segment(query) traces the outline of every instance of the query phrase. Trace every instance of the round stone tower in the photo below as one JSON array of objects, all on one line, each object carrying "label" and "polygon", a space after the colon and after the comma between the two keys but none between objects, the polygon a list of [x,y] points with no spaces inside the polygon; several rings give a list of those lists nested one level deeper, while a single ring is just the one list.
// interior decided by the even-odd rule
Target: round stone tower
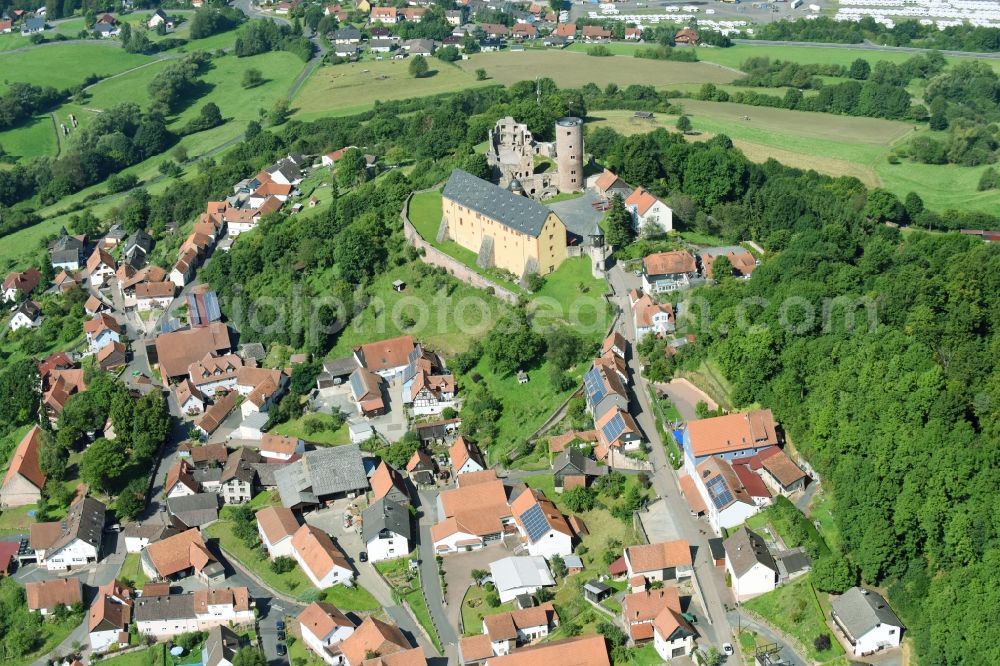
[{"label": "round stone tower", "polygon": [[558,178],[557,182],[559,193],[565,193],[578,192],[583,190],[585,182],[584,176],[582,119],[574,117],[565,117],[557,120],[555,124],[556,142],[556,158]]}]

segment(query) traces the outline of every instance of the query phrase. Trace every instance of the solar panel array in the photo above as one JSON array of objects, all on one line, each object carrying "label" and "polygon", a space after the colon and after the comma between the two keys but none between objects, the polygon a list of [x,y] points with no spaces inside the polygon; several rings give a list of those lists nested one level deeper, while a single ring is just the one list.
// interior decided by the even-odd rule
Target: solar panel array
[{"label": "solar panel array", "polygon": [[588,371],[584,377],[585,387],[589,401],[591,405],[598,403],[602,400],[606,392],[604,381],[598,369],[595,367]]},{"label": "solar panel array", "polygon": [[355,399],[359,399],[366,394],[366,389],[362,380],[359,372],[354,372],[350,378],[350,382]]},{"label": "solar panel array", "polygon": [[540,505],[534,504],[519,517],[527,533],[529,540],[533,543],[537,542],[542,536],[549,531],[549,525],[541,509]]},{"label": "solar panel array", "polygon": [[625,429],[625,423],[621,413],[615,413],[611,420],[601,428],[607,442],[615,442]]},{"label": "solar panel array", "polygon": [[721,509],[733,501],[733,497],[731,492],[722,476],[717,476],[708,482],[707,489],[714,504],[717,509]]}]

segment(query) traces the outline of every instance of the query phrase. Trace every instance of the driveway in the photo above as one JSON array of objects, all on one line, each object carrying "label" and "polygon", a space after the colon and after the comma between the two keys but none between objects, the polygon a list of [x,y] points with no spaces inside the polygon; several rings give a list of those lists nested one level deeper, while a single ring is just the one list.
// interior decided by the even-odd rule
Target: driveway
[{"label": "driveway", "polygon": [[402,397],[403,384],[398,375],[385,385],[385,392],[388,399],[388,412],[384,415],[366,419],[358,413],[356,405],[353,401],[349,382],[320,390],[313,402],[317,411],[328,412],[338,411],[345,415],[348,425],[361,424],[371,425],[385,440],[391,443],[399,440],[407,432],[408,424]]},{"label": "driveway", "polygon": [[668,383],[654,383],[653,385],[656,390],[666,395],[675,406],[683,419],[689,421],[697,419],[697,404],[704,401],[711,410],[717,409],[717,405],[709,396],[685,379],[675,379]]},{"label": "driveway", "polygon": [[498,542],[478,551],[445,555],[443,561],[448,588],[446,599],[446,614],[451,625],[456,628],[456,633],[461,636],[463,631],[475,633],[479,633],[480,627],[463,628],[461,622],[461,607],[464,596],[469,587],[474,584],[471,573],[475,568],[489,571],[489,564],[495,561],[510,556],[511,552]]},{"label": "driveway", "polygon": [[639,513],[639,518],[650,543],[676,540],[683,537],[671,517],[671,511],[664,499],[660,499],[647,505],[646,510]]}]

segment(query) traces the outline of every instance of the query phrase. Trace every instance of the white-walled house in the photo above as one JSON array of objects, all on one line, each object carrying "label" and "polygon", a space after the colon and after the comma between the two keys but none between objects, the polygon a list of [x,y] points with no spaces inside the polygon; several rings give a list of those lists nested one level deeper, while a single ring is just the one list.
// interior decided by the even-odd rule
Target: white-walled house
[{"label": "white-walled house", "polygon": [[542,587],[554,586],[555,582],[543,557],[539,556],[510,556],[490,563],[489,568],[497,592],[502,604],[511,601],[521,594],[533,594]]},{"label": "white-walled house", "polygon": [[10,320],[9,327],[13,332],[24,328],[36,328],[42,325],[43,317],[39,304],[31,300],[25,300],[18,308]]},{"label": "white-walled house", "polygon": [[112,580],[107,584],[100,587],[97,597],[89,609],[88,626],[88,640],[92,651],[99,652],[115,649],[128,644],[128,628],[131,617],[133,598],[133,591],[116,580]]},{"label": "white-walled house", "polygon": [[859,587],[853,587],[832,602],[831,616],[840,634],[846,639],[854,656],[859,657],[899,646],[904,627],[899,619],[882,596],[876,592]]},{"label": "white-walled house", "polygon": [[90,497],[83,497],[70,506],[66,516],[62,521],[32,524],[31,529],[30,544],[35,553],[38,565],[52,571],[61,571],[99,561],[106,509],[104,504]]},{"label": "white-walled house", "polygon": [[672,210],[663,202],[643,187],[637,187],[624,201],[625,207],[631,214],[635,228],[640,231],[648,224],[655,225],[663,233],[667,233],[673,230],[672,221]]},{"label": "white-walled house", "polygon": [[408,507],[385,496],[369,505],[362,514],[362,534],[369,560],[375,562],[408,556],[413,538],[410,515]]},{"label": "white-walled house", "polygon": [[630,580],[636,576],[642,575],[650,582],[676,580],[687,577],[691,577],[693,565],[690,544],[685,540],[676,540],[665,542],[632,546],[625,548],[624,557],[627,569],[627,578]]},{"label": "white-walled house", "polygon": [[749,518],[757,513],[770,503],[770,498],[758,497],[753,496],[744,485],[731,464],[722,457],[712,456],[697,466],[692,479],[708,511],[709,524],[717,534],[721,534],[723,529],[728,529],[742,524]]},{"label": "white-walled house", "polygon": [[485,470],[486,466],[481,456],[475,446],[467,442],[462,436],[458,436],[449,450],[449,456],[453,471],[454,477],[463,474],[477,472]]},{"label": "white-walled house", "polygon": [[353,584],[354,573],[345,557],[326,533],[311,525],[302,525],[296,532],[292,539],[293,556],[313,584],[321,590],[340,584],[349,586]]},{"label": "white-walled house", "polygon": [[343,663],[342,656],[329,649],[336,646],[354,633],[356,627],[354,623],[332,604],[323,601],[310,603],[297,618],[300,626],[302,639],[311,650],[331,666],[339,666]]},{"label": "white-walled house", "polygon": [[671,333],[675,330],[675,314],[671,303],[657,303],[647,294],[640,295],[634,291],[630,293],[630,301],[633,312],[633,322],[637,342],[647,335],[652,334],[661,336]]},{"label": "white-walled house", "polygon": [[294,513],[285,507],[278,506],[276,507],[268,507],[256,513],[258,528],[262,543],[266,548],[271,559],[281,556],[294,557],[294,549],[292,545],[293,537],[300,527]]},{"label": "white-walled house", "polygon": [[566,517],[540,491],[526,489],[511,503],[511,510],[520,535],[527,543],[527,549],[530,555],[544,557],[549,560],[556,555],[563,556],[572,554],[573,550],[574,533]]},{"label": "white-walled house", "polygon": [[741,602],[776,589],[778,581],[778,567],[762,538],[742,525],[724,541],[725,557],[725,569],[731,579],[734,596]]},{"label": "white-walled house", "polygon": [[694,648],[694,631],[679,612],[669,609],[663,609],[653,622],[654,631],[653,640],[654,649],[662,659],[667,660],[690,655]]}]

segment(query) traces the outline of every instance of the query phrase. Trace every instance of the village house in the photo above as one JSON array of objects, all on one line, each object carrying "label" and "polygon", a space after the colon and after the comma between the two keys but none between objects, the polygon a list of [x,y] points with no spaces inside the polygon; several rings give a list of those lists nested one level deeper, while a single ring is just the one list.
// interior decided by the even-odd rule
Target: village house
[{"label": "village house", "polygon": [[64,519],[60,521],[39,523],[32,523],[30,533],[30,546],[34,551],[38,565],[50,571],[64,571],[72,567],[79,567],[100,560],[106,506],[95,499],[84,496],[71,504]]},{"label": "village house", "polygon": [[114,579],[108,583],[99,587],[97,597],[90,607],[88,615],[88,641],[91,649],[95,652],[103,652],[127,646],[129,642],[128,629],[131,618],[134,594],[132,589]]},{"label": "village house", "polygon": [[218,392],[230,390],[234,388],[236,384],[237,371],[243,366],[243,360],[237,354],[231,353],[220,356],[208,353],[201,359],[191,364],[188,370],[188,381],[204,395],[213,395]]},{"label": "village house", "polygon": [[18,272],[12,272],[7,275],[2,286],[3,302],[16,302],[30,295],[38,286],[42,282],[43,277],[37,269],[29,268],[24,271]]},{"label": "village house", "polygon": [[414,540],[408,506],[385,496],[372,502],[362,513],[362,537],[370,562],[375,562],[407,556]]},{"label": "village house", "polygon": [[[218,625],[209,629],[202,652],[202,666],[232,666],[236,654],[240,648],[240,637],[228,626]],[[201,0],[193,0],[197,2]]]},{"label": "village house", "polygon": [[654,647],[661,658],[667,660],[688,655],[693,651],[695,631],[683,616],[679,593],[677,587],[665,587],[660,589],[644,590],[626,595],[622,602],[622,618],[627,628],[630,640],[637,645],[653,641]]},{"label": "village house", "polygon": [[857,657],[867,656],[888,649],[899,647],[904,627],[899,619],[882,596],[877,592],[860,587],[853,587],[832,601],[831,618],[840,635],[848,642],[852,654]]},{"label": "village house", "polygon": [[203,492],[183,497],[169,498],[166,503],[172,525],[179,530],[183,530],[207,525],[217,520],[219,515],[219,496],[214,492]]},{"label": "village house", "polygon": [[294,557],[313,585],[322,590],[340,584],[352,586],[354,573],[346,558],[333,541],[325,532],[311,525],[301,525],[293,536],[291,543]]},{"label": "village house", "polygon": [[39,327],[42,323],[43,317],[40,306],[37,302],[30,300],[25,300],[17,308],[11,318],[9,324],[9,328],[13,331],[21,330],[26,328],[30,329]]},{"label": "village house", "polygon": [[739,526],[723,543],[725,554],[725,569],[731,580],[734,595],[739,603],[776,589],[779,577],[778,567],[765,542],[761,537],[744,526]]},{"label": "village house", "polygon": [[457,488],[439,493],[437,500],[437,515],[440,521],[431,528],[431,536],[436,554],[442,554],[474,550],[501,539],[505,526],[513,524],[513,516],[509,506],[505,487],[492,470],[456,475]]},{"label": "village house", "polygon": [[125,526],[123,531],[127,553],[140,553],[151,544],[178,533],[174,528],[160,524],[152,524],[130,523]]},{"label": "village house", "polygon": [[623,551],[628,580],[632,580],[638,576],[642,576],[649,582],[678,580],[691,577],[693,564],[690,545],[685,539],[626,547]]},{"label": "village house", "polygon": [[651,334],[659,336],[667,335],[675,330],[675,316],[672,304],[668,303],[657,303],[647,294],[640,295],[633,289],[629,295],[633,313],[633,321],[637,342],[647,335]]},{"label": "village house", "polygon": [[409,492],[406,486],[405,480],[399,472],[382,461],[371,476],[370,481],[372,492],[372,501],[379,500],[385,498],[397,503],[408,506],[410,502]]},{"label": "village house", "polygon": [[22,439],[15,450],[4,478],[2,488],[0,488],[0,506],[5,509],[15,507],[36,504],[41,500],[41,492],[46,480],[46,475],[42,472],[39,461],[43,430],[37,425],[31,428]]},{"label": "village house", "polygon": [[606,642],[602,635],[595,634],[542,643],[517,649],[508,654],[486,659],[483,663],[487,666],[537,666],[541,664],[571,664],[575,666],[610,666],[611,662],[608,654]]},{"label": "village house", "polygon": [[171,580],[185,577],[193,573],[204,581],[219,582],[225,578],[225,570],[208,548],[200,532],[196,527],[150,544],[141,552],[140,560],[145,575],[152,580]]},{"label": "village house", "polygon": [[387,411],[386,402],[383,396],[383,381],[381,376],[364,368],[358,368],[350,376],[351,395],[360,415],[369,418],[384,415]]},{"label": "village house", "polygon": [[300,526],[293,512],[289,508],[279,507],[268,507],[257,512],[256,517],[258,528],[262,543],[266,548],[271,559],[282,556],[289,557],[294,557],[294,549],[292,545],[292,539]]},{"label": "village house", "polygon": [[251,626],[255,620],[252,600],[246,587],[233,587],[198,590],[192,593],[157,595],[142,594],[134,601],[134,615],[138,633],[144,636],[151,636],[159,640],[164,640],[180,634],[196,631],[205,631],[217,626]]},{"label": "village house", "polygon": [[619,374],[615,370],[610,370],[606,364],[596,362],[584,377],[584,396],[586,400],[587,410],[596,421],[613,411],[619,410],[627,413],[629,402],[627,390]]},{"label": "village house", "polygon": [[193,495],[199,492],[200,488],[193,475],[194,468],[186,460],[180,459],[168,470],[163,489],[166,499]]},{"label": "village house", "polygon": [[650,295],[679,290],[689,288],[691,280],[697,276],[697,268],[694,257],[685,250],[657,253],[646,256],[643,260],[642,288],[645,293]]},{"label": "village house", "polygon": [[121,342],[121,337],[122,329],[119,323],[112,317],[105,313],[101,313],[84,323],[83,327],[90,352],[95,353],[100,349],[110,342]]},{"label": "village house", "polygon": [[136,306],[139,311],[148,311],[155,308],[164,309],[170,305],[174,298],[176,285],[172,282],[162,281],[164,282],[147,282],[136,285],[135,292],[135,298]]},{"label": "village house", "polygon": [[49,373],[48,385],[43,394],[42,401],[51,424],[55,426],[68,400],[74,395],[86,390],[84,369],[74,368],[59,370],[54,370]]},{"label": "village house", "polygon": [[381,23],[385,25],[395,25],[397,22],[397,9],[394,7],[373,7],[370,16],[371,23]]},{"label": "village house", "polygon": [[638,426],[630,413],[620,408],[614,407],[595,420],[595,428],[598,437],[594,452],[596,459],[613,461],[622,451],[636,451],[642,448],[643,436]]},{"label": "village house", "polygon": [[220,355],[228,353],[232,349],[228,327],[220,322],[214,322],[206,327],[181,330],[160,334],[156,339],[149,362],[158,364],[165,383],[173,379],[181,379],[188,376],[191,365],[209,355]]},{"label": "village house", "polygon": [[609,467],[599,464],[590,458],[586,457],[580,449],[573,447],[563,448],[553,462],[554,487],[557,493],[579,487],[588,487],[593,479],[607,474]]},{"label": "village house", "polygon": [[332,604],[321,601],[310,603],[296,619],[299,624],[302,639],[309,649],[331,666],[340,666],[343,662],[343,656],[337,647],[340,643],[352,635],[356,628],[356,624]]},{"label": "village house", "polygon": [[774,447],[757,455],[760,460],[760,467],[759,474],[769,489],[774,493],[788,496],[795,492],[804,490],[808,477],[782,449]]},{"label": "village house", "polygon": [[489,566],[490,574],[502,604],[512,601],[520,595],[534,595],[540,588],[554,586],[555,582],[550,572],[544,556],[512,556],[493,561]]},{"label": "village house", "polygon": [[736,413],[715,417],[690,421],[684,431],[682,444],[685,460],[685,471],[693,477],[696,473],[696,467],[712,456],[719,456],[730,461],[737,458],[747,458],[761,453],[769,447],[781,445],[781,438],[770,409],[741,413]]},{"label": "village house", "polygon": [[657,228],[660,233],[668,233],[673,230],[672,219],[672,210],[661,200],[644,188],[638,186],[624,201],[624,205],[631,215],[636,230],[644,230],[649,224]]},{"label": "village house", "polygon": [[545,637],[559,625],[559,617],[550,601],[538,606],[488,615],[482,617],[482,634],[461,638],[459,644],[459,662],[466,665],[480,663],[490,658],[508,654],[513,650]]},{"label": "village house", "polygon": [[556,555],[565,556],[571,555],[577,536],[567,517],[540,491],[526,488],[511,504],[511,512],[520,537],[527,547],[528,554],[541,556],[549,560]]},{"label": "village house", "polygon": [[123,343],[111,341],[101,348],[96,355],[99,367],[106,372],[110,372],[116,370],[125,366],[127,362],[127,355],[126,348]]},{"label": "village house", "polygon": [[480,472],[486,469],[486,465],[477,447],[460,435],[455,440],[449,450],[449,460],[452,468],[452,472],[455,477],[468,473]]},{"label": "village house", "polygon": [[417,344],[409,355],[407,365],[403,372],[403,388],[402,392],[404,404],[411,406],[415,415],[439,415],[446,407],[454,407],[456,388],[454,376],[447,371],[442,360],[438,355],[423,349],[422,345]]},{"label": "village house", "polygon": [[38,613],[43,616],[52,614],[60,605],[68,609],[78,604],[82,605],[83,601],[81,580],[76,577],[67,577],[43,581],[25,583],[26,604],[29,611]]},{"label": "village house", "polygon": [[676,45],[684,45],[697,46],[700,37],[696,31],[689,27],[684,27],[675,33],[674,40]]},{"label": "village house", "polygon": [[189,379],[185,378],[178,383],[175,392],[177,403],[182,413],[191,416],[195,416],[204,412],[206,404],[206,397],[193,385]]},{"label": "village house", "polygon": [[339,644],[342,666],[360,666],[364,663],[370,666],[426,666],[426,661],[421,648],[413,646],[396,626],[369,616],[357,627],[353,633]]},{"label": "village house", "polygon": [[409,365],[411,356],[417,348],[411,336],[406,335],[362,345],[353,349],[355,367],[366,369],[388,379],[404,372]]},{"label": "village house", "polygon": [[86,266],[86,271],[89,276],[91,286],[101,288],[109,279],[115,275],[118,267],[117,263],[111,255],[105,250],[101,248],[96,248],[88,259]]},{"label": "village house", "polygon": [[284,462],[291,460],[294,456],[303,454],[305,451],[305,445],[303,441],[295,437],[284,436],[271,433],[266,433],[261,440],[260,449],[260,454],[269,461]]},{"label": "village house", "polygon": [[283,466],[274,473],[282,505],[294,510],[318,505],[339,497],[353,498],[367,490],[369,485],[360,449],[355,443],[341,446],[306,451],[300,459]]},{"label": "village house", "polygon": [[434,484],[436,468],[433,459],[427,452],[422,449],[417,449],[411,457],[406,466],[406,470],[412,482],[418,486],[423,485],[429,486]]},{"label": "village house", "polygon": [[531,273],[546,275],[554,271],[566,258],[567,233],[565,225],[548,207],[476,177],[460,169],[454,169],[442,193],[442,208],[447,237],[479,256],[484,266],[507,270],[519,277]]},{"label": "village house", "polygon": [[167,16],[163,10],[158,8],[153,13],[149,18],[147,22],[147,27],[152,30],[157,29],[161,24],[168,30],[173,29],[174,25],[173,21]]},{"label": "village house", "polygon": [[710,248],[704,249],[700,257],[702,266],[702,274],[707,279],[717,279],[714,273],[713,266],[716,259],[723,256],[729,261],[732,271],[732,275],[739,278],[747,279],[751,277],[758,263],[754,256],[746,249],[738,246]]},{"label": "village house", "polygon": [[608,41],[611,39],[612,35],[611,31],[600,26],[589,25],[583,27],[581,34],[585,42],[599,42]]},{"label": "village house", "polygon": [[219,482],[218,493],[225,504],[241,504],[251,500],[257,485],[257,471],[254,464],[262,462],[262,458],[256,450],[245,447],[240,447],[231,452],[223,469]]},{"label": "village house", "polygon": [[692,475],[695,485],[708,512],[709,524],[718,535],[724,530],[741,524],[771,502],[771,498],[764,487],[762,495],[751,492],[740,478],[733,466],[723,458],[713,456],[696,466],[696,473]]},{"label": "village house", "polygon": [[[80,286],[80,281],[75,275],[64,270],[62,270],[57,274],[53,280],[53,285],[54,289],[63,294],[69,293],[71,290]],[[88,314],[93,314],[92,312],[88,312]]]}]

